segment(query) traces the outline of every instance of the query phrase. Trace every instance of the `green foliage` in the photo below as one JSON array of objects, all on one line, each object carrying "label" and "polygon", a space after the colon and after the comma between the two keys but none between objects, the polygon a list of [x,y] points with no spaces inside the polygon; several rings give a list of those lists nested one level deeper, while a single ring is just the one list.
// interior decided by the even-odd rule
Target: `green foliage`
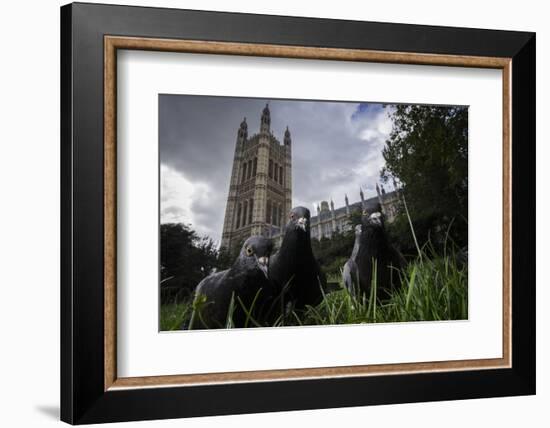
[{"label": "green foliage", "polygon": [[189,325],[193,311],[193,304],[191,299],[186,299],[179,303],[168,303],[161,305],[160,312],[160,331],[166,331],[177,330],[181,329],[182,325]]},{"label": "green foliage", "polygon": [[225,265],[225,259],[221,258],[212,240],[208,238],[201,238],[187,225],[180,223],[161,224],[160,231],[160,238],[161,290],[161,299],[163,304],[169,301],[176,302],[189,295],[199,282],[215,268],[219,269],[221,265]]},{"label": "green foliage", "polygon": [[351,226],[352,232],[351,231],[352,236],[354,234],[353,229],[354,231],[355,226],[361,224],[362,220],[362,213],[360,209],[353,209],[355,210],[351,210],[348,222]]},{"label": "green foliage", "polygon": [[[460,245],[467,245],[468,181],[468,107],[454,107],[411,105],[397,105],[391,114],[393,127],[383,152],[386,163],[380,175],[385,182],[396,177],[403,186],[405,196],[418,238],[422,243],[431,239],[436,245],[441,238],[441,233],[447,230],[449,225],[453,221],[452,238]],[[395,236],[407,239],[407,234],[394,233]],[[394,232],[405,227],[397,223]],[[406,247],[410,242],[400,242]]]},{"label": "green foliage", "polygon": [[408,266],[404,276],[405,282],[404,287],[394,294],[386,307],[386,319],[419,321],[468,319],[468,311],[467,268],[457,263],[455,254],[446,255],[430,259],[425,253],[421,260]]},{"label": "green foliage", "polygon": [[324,237],[320,240],[312,239],[312,249],[314,256],[320,265],[323,272],[328,276],[338,273],[341,267],[349,257],[353,248],[354,240],[354,233],[349,231],[344,233],[338,232],[334,233],[331,239]]},{"label": "green foliage", "polygon": [[232,266],[235,261],[238,257],[241,249],[244,243],[244,239],[241,239],[240,241],[233,245],[229,249],[224,247],[220,248],[218,252],[217,262],[216,266],[218,270],[223,270],[227,269]]},{"label": "green foliage", "polygon": [[181,223],[161,224],[161,280],[184,272],[194,280],[203,276],[205,271],[209,271],[217,265],[217,253],[213,241],[208,238],[201,238],[188,226]]},{"label": "green foliage", "polygon": [[[320,304],[314,307],[309,307],[304,311],[284,310],[282,315],[269,325],[262,325],[250,316],[247,316],[247,326],[289,326],[350,324],[468,319],[467,267],[458,262],[458,258],[453,251],[444,250],[443,255],[438,255],[430,244],[421,249],[422,253],[401,272],[395,273],[401,275],[403,286],[392,293],[388,300],[382,301],[377,298],[377,290],[375,279],[369,295],[354,295],[345,289],[340,274],[329,277],[329,281],[339,282],[340,289],[326,294]],[[193,311],[193,302],[187,301],[186,303],[166,305],[161,308],[161,330],[179,329],[182,322],[190,318]],[[227,329],[232,326],[231,316],[228,316]],[[252,308],[243,308],[247,314],[252,313]]]},{"label": "green foliage", "polygon": [[343,265],[344,265],[349,258],[349,254],[348,256],[336,256],[329,264],[325,265],[321,265],[321,268],[325,275],[332,276],[338,273]]}]

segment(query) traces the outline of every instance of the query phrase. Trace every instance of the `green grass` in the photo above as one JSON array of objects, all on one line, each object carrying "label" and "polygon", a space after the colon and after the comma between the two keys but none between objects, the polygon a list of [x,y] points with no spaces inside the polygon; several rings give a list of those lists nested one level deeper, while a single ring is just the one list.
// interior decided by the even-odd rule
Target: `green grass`
[{"label": "green grass", "polygon": [[160,316],[160,331],[166,331],[179,330],[184,322],[187,326],[192,316],[193,308],[191,299],[177,303],[173,303],[164,305],[161,305]]},{"label": "green grass", "polygon": [[[354,296],[344,288],[340,274],[328,278],[329,282],[339,283],[340,289],[324,295],[320,304],[301,312],[289,311],[279,317],[270,327],[308,325],[326,325],[447,320],[468,319],[467,268],[459,265],[454,254],[437,255],[429,247],[419,250],[419,256],[401,272],[395,272],[402,277],[402,287],[394,292],[388,300],[380,301],[377,297],[377,286],[373,283],[370,295]],[[193,305],[191,300],[161,306],[161,330],[178,330],[184,321],[187,326],[193,313]],[[229,314],[226,327],[231,328],[232,324]],[[258,325],[252,318],[247,325],[252,326]]]}]

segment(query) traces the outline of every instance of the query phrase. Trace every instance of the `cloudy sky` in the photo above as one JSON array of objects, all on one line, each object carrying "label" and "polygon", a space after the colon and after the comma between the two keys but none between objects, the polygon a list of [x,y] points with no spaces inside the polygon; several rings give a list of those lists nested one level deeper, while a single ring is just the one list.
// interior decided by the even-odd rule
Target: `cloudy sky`
[{"label": "cloudy sky", "polygon": [[391,128],[391,121],[387,115],[391,107],[384,108],[381,104],[218,97],[175,95],[159,95],[159,133],[161,172],[161,223],[182,222],[188,224],[201,235],[209,236],[216,242],[220,241],[237,132],[243,117],[247,118],[249,136],[258,132],[262,108],[269,101],[272,133],[281,141],[287,124],[292,134],[293,204],[307,206],[315,216],[315,207],[318,202],[333,199],[336,207],[344,206],[344,194],[347,193],[351,203],[360,200],[359,189],[361,185],[367,198],[376,195],[375,186],[384,163],[381,152]]}]

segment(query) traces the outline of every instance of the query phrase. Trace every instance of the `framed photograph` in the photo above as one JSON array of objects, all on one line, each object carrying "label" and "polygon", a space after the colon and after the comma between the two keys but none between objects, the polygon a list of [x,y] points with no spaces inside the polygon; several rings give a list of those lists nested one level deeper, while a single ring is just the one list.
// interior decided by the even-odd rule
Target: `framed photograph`
[{"label": "framed photograph", "polygon": [[61,7],[61,154],[62,158],[61,419],[75,424],[535,394],[535,35],[531,33],[88,4],[76,4]]}]

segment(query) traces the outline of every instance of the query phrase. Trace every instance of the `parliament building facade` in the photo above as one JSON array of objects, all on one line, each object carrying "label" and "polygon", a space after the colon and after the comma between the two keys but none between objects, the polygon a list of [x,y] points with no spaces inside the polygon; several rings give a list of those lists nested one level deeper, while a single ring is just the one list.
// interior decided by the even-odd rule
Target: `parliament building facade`
[{"label": "parliament building facade", "polygon": [[[230,248],[240,244],[247,238],[253,235],[260,235],[273,238],[277,245],[282,237],[282,232],[292,206],[292,143],[290,131],[286,127],[282,144],[272,132],[269,105],[262,110],[259,133],[249,136],[245,117],[238,129],[223,228],[221,247]],[[399,191],[387,192],[376,185],[378,197],[364,199],[363,191],[360,189],[360,201],[350,204],[346,194],[345,206],[335,209],[333,200],[329,205],[326,200],[317,206],[317,215],[311,218],[311,236],[316,239],[329,238],[337,231],[343,232],[350,229],[349,218],[353,211],[381,209],[389,222],[394,220],[400,205]]]},{"label": "parliament building facade", "polygon": [[311,218],[311,237],[319,240],[323,238],[331,238],[334,233],[345,232],[352,229],[349,219],[353,212],[372,212],[381,211],[385,216],[386,221],[390,223],[394,221],[398,213],[400,205],[400,196],[399,191],[395,190],[387,193],[384,188],[376,184],[377,196],[365,200],[362,189],[359,190],[360,200],[350,204],[347,194],[344,198],[345,205],[336,209],[332,200],[329,205],[328,201],[323,201],[317,205],[317,215]]}]

